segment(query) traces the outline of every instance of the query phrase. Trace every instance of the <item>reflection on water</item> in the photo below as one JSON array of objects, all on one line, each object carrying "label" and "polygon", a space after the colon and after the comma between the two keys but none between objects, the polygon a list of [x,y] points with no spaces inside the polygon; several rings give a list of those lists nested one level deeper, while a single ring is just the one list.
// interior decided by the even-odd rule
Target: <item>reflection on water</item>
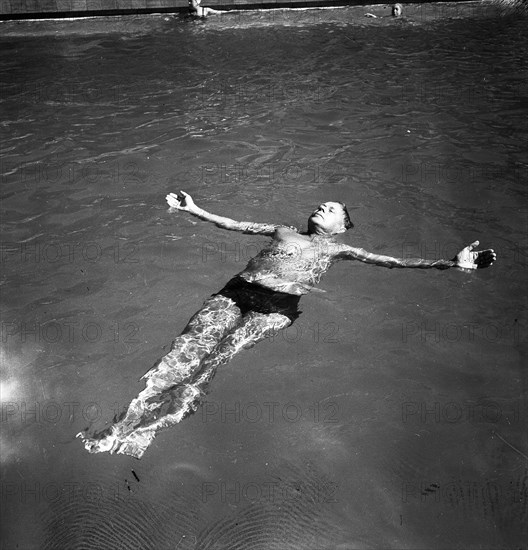
[{"label": "reflection on water", "polygon": [[[525,405],[526,382],[521,370],[527,331],[525,278],[528,228],[526,131],[526,20],[519,16],[500,16],[491,4],[407,6],[404,20],[363,18],[365,8],[239,13],[203,22],[157,16],[64,22],[3,23],[0,56],[1,89],[2,303],[1,382],[3,536],[7,548],[232,548],[517,548],[527,536]],[[205,405],[194,416],[158,437],[140,462],[125,456],[88,455],[74,435],[85,428],[101,429],[119,415],[143,386],[137,380],[162,356],[202,302],[240,270],[265,241],[219,230],[185,216],[168,215],[163,196],[182,187],[204,208],[233,218],[303,225],[314,205],[329,199],[346,201],[356,227],[343,238],[349,243],[397,256],[449,257],[477,238],[500,255],[495,267],[482,273],[396,271],[345,263],[332,268],[320,285],[328,292],[302,298],[302,317],[285,332],[246,351],[218,371]],[[382,17],[390,8],[376,5],[367,9]]]}]

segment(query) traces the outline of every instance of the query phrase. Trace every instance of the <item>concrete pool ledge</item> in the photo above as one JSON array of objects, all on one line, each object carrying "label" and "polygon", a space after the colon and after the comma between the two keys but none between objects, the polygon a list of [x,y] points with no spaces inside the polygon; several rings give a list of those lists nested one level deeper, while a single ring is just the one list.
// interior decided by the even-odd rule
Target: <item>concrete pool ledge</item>
[{"label": "concrete pool ledge", "polygon": [[[43,19],[128,15],[162,13],[186,13],[188,9],[187,0],[0,0],[0,20]],[[382,4],[388,4],[383,0],[370,0],[366,1],[356,0],[266,0],[262,1],[254,0],[204,0],[203,5],[211,7],[215,7],[229,10],[320,7],[352,6]],[[490,2],[505,7],[521,7],[525,9],[528,5],[527,0],[497,0]],[[438,0],[416,0],[411,4],[421,4],[438,3]],[[463,2],[466,0],[451,0],[451,2]]]}]

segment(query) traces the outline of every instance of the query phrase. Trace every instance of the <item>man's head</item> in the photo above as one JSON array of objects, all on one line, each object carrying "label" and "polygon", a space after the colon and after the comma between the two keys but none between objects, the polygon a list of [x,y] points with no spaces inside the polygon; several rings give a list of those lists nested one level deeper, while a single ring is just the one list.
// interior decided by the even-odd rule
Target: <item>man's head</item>
[{"label": "man's head", "polygon": [[392,10],[392,16],[396,17],[400,17],[402,15],[402,11],[403,9],[401,4],[399,3],[397,3],[393,5]]},{"label": "man's head", "polygon": [[332,235],[344,232],[353,226],[345,204],[341,202],[327,202],[320,205],[311,215],[308,220],[308,229],[309,233]]},{"label": "man's head", "polygon": [[196,8],[200,5],[201,1],[202,0],[188,0],[189,6],[190,7]]}]

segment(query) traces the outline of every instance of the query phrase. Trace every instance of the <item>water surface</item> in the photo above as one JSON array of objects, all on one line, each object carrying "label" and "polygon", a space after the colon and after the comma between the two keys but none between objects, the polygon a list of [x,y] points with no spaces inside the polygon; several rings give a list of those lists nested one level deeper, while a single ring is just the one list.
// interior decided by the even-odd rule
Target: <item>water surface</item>
[{"label": "water surface", "polygon": [[[364,18],[366,11],[388,16],[388,6],[236,13],[205,21],[163,16],[2,24],[0,59],[2,238],[2,488],[3,538],[6,548],[176,548],[181,549],[520,548],[526,538],[526,358],[527,172],[527,19],[501,15],[489,4],[408,6],[403,20]],[[302,228],[312,207],[325,200],[346,201],[356,227],[343,238],[347,243],[395,256],[450,257],[477,238],[500,255],[495,267],[481,272],[392,270],[351,263],[338,264],[320,283],[326,293],[303,297],[301,318],[286,332],[242,353],[218,372],[203,408],[180,425],[160,434],[140,462],[125,456],[89,455],[74,435],[88,426],[104,426],[144,387],[137,380],[162,356],[204,299],[240,270],[265,240],[226,232],[183,215],[168,215],[164,194],[181,189],[187,190],[204,209],[238,219],[294,224]]]}]

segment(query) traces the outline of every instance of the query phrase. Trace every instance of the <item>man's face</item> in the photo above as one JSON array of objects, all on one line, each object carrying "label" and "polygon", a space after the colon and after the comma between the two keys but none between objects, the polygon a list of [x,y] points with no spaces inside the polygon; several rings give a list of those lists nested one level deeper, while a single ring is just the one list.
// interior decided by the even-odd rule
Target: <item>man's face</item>
[{"label": "man's face", "polygon": [[344,222],[344,213],[342,205],[336,202],[327,202],[320,205],[311,215],[308,221],[309,229],[315,229],[318,233],[335,234],[345,231]]}]

